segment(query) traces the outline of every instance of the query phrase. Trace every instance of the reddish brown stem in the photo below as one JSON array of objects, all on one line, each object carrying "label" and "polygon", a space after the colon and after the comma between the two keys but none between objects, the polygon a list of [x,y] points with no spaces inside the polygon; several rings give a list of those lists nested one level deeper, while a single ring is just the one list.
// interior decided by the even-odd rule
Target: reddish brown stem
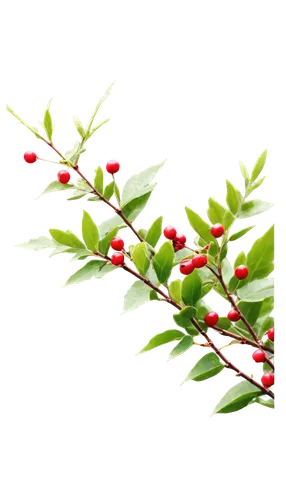
[{"label": "reddish brown stem", "polygon": [[[228,331],[216,326],[211,327],[222,335],[234,338],[244,344],[250,345],[257,348],[261,348],[260,344],[252,340],[234,333]],[[273,348],[267,346],[263,346],[263,349],[271,353],[275,353],[274,352]]]}]

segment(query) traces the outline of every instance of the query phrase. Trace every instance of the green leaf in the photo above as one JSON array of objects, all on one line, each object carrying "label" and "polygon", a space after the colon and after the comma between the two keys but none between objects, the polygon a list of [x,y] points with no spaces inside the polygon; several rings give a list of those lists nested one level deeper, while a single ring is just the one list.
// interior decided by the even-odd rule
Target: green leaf
[{"label": "green leaf", "polygon": [[161,236],[162,232],[162,224],[163,218],[162,216],[158,218],[157,218],[152,225],[148,231],[146,235],[145,239],[154,249]]},{"label": "green leaf", "polygon": [[256,403],[260,404],[269,408],[275,409],[274,408],[274,399],[270,398],[266,399],[260,398],[262,397],[256,397],[258,398],[254,398],[249,404]]},{"label": "green leaf", "polygon": [[[156,291],[150,289],[150,287],[141,281],[136,281],[131,287],[126,294],[124,298],[124,303],[123,310],[122,314],[129,312],[135,309],[157,297]],[[154,294],[150,293],[154,291]]]},{"label": "green leaf", "polygon": [[117,184],[114,181],[114,192],[117,202],[119,206],[121,205],[120,194],[119,188]]},{"label": "green leaf", "polygon": [[[113,82],[109,87],[101,98],[97,105],[95,110],[92,115],[90,119],[85,132],[86,136],[87,137],[91,136],[90,135],[91,128],[95,117],[101,105],[110,94],[112,87],[115,82]],[[93,131],[92,134],[94,131],[93,129]]]},{"label": "green leaf", "polygon": [[170,352],[169,356],[168,361],[175,358],[180,355],[187,351],[190,347],[194,344],[193,337],[189,335],[188,335],[184,337],[183,337],[174,349]]},{"label": "green leaf", "polygon": [[228,259],[224,259],[221,266],[222,268],[222,276],[226,284],[228,284],[233,275],[233,270],[230,263],[229,263]]},{"label": "green leaf", "polygon": [[[255,324],[260,314],[261,309],[262,305],[262,302],[247,302],[241,301],[237,304],[239,309],[246,318],[252,327]],[[237,326],[246,328],[245,327],[245,326],[241,320],[235,324],[237,325]]]},{"label": "green leaf", "polygon": [[216,326],[218,326],[220,328],[227,330],[233,325],[227,317],[220,317],[218,322]]},{"label": "green leaf", "polygon": [[217,250],[218,246],[216,239],[211,235],[210,230],[210,225],[203,220],[199,215],[190,209],[190,208],[187,207],[185,208],[189,222],[192,227],[206,243],[214,242],[213,243],[214,246]]},{"label": "green leaf", "polygon": [[100,235],[100,239],[104,238],[107,234],[117,227],[119,229],[124,228],[127,226],[126,225],[120,216],[116,215],[111,218],[105,221],[98,226],[99,233]]},{"label": "green leaf", "polygon": [[243,177],[244,177],[245,181],[246,188],[248,185],[250,180],[248,172],[244,164],[240,161],[239,163],[241,172]]},{"label": "green leaf", "polygon": [[264,278],[268,276],[273,270],[274,251],[274,226],[272,226],[262,237],[256,240],[247,256],[247,265],[249,272],[248,277],[248,281],[252,281],[260,278]]},{"label": "green leaf", "polygon": [[202,282],[199,274],[196,269],[183,280],[182,287],[182,296],[183,300],[186,305],[195,305],[198,300],[202,297]]},{"label": "green leaf", "polygon": [[179,279],[176,280],[171,282],[169,288],[170,297],[176,302],[180,304],[182,299],[182,281]]},{"label": "green leaf", "polygon": [[259,214],[269,209],[273,206],[273,204],[259,200],[253,200],[246,202],[242,205],[241,209],[238,214],[238,218],[242,219],[245,218],[251,217]]},{"label": "green leaf", "polygon": [[68,230],[66,232],[58,229],[50,229],[49,231],[53,239],[62,245],[64,245],[75,248],[85,248],[85,246],[79,239],[75,234]]},{"label": "green leaf", "polygon": [[247,258],[244,252],[242,250],[238,255],[234,263],[234,269],[239,266],[242,265],[246,265],[247,261]]},{"label": "green leaf", "polygon": [[242,195],[241,194],[233,185],[230,181],[226,180],[227,188],[227,190],[226,201],[229,208],[234,215],[236,215],[240,207],[242,199]]},{"label": "green leaf", "polygon": [[146,346],[137,353],[137,354],[141,354],[142,353],[147,352],[157,347],[168,343],[173,341],[182,339],[185,335],[184,333],[178,330],[172,329],[173,330],[168,330],[153,337]]},{"label": "green leaf", "polygon": [[157,276],[160,283],[166,283],[170,276],[172,271],[174,255],[174,251],[173,246],[171,241],[166,241],[160,248],[153,259],[153,265]]},{"label": "green leaf", "polygon": [[45,131],[50,142],[52,142],[52,137],[53,129],[52,120],[50,112],[50,106],[51,100],[50,100],[45,111],[44,118],[44,123],[43,121]]},{"label": "green leaf", "polygon": [[138,234],[145,240],[146,239],[147,231],[146,229],[140,228],[142,229],[138,230]]},{"label": "green leaf", "polygon": [[78,117],[74,115],[73,119],[74,121],[74,123],[78,132],[83,139],[85,138],[85,131],[83,126],[81,122]]},{"label": "green leaf", "polygon": [[87,193],[82,191],[83,190],[75,190],[70,198],[67,199],[67,201],[71,201],[80,199],[85,196],[86,196]]},{"label": "green leaf", "polygon": [[108,233],[107,234],[106,236],[99,241],[99,250],[103,255],[107,255],[109,250],[112,239],[117,235],[119,228],[116,226],[113,230]]},{"label": "green leaf", "polygon": [[152,188],[148,193],[133,200],[123,207],[122,210],[123,214],[127,217],[130,222],[133,222],[145,207],[151,195],[152,191],[155,186],[154,184]]},{"label": "green leaf", "polygon": [[186,328],[191,327],[192,323],[191,319],[195,316],[196,310],[197,309],[191,306],[184,307],[178,314],[174,314],[173,317],[176,324],[181,327]]},{"label": "green leaf", "polygon": [[220,413],[228,413],[237,411],[247,406],[252,399],[263,394],[263,392],[251,383],[247,381],[243,381],[238,384],[230,389],[221,400],[216,407],[213,412],[213,414]]},{"label": "green leaf", "polygon": [[44,195],[52,192],[68,190],[69,189],[74,189],[75,187],[75,185],[71,184],[63,184],[58,181],[53,181],[53,182],[49,184],[45,190],[40,194],[38,198]]},{"label": "green leaf", "polygon": [[252,184],[260,174],[266,162],[267,150],[265,150],[259,157],[256,162],[252,172],[250,181],[251,181]]},{"label": "green leaf", "polygon": [[111,198],[114,192],[114,186],[115,182],[113,181],[107,185],[104,190],[104,196],[108,201]]},{"label": "green leaf", "polygon": [[88,249],[92,251],[93,252],[97,252],[98,248],[99,238],[99,234],[98,229],[96,225],[89,214],[85,211],[83,211],[82,226],[82,233],[84,241]]},{"label": "green leaf", "polygon": [[265,297],[274,296],[274,280],[265,278],[263,279],[259,279],[248,283],[237,291],[239,298],[246,302],[256,302],[264,300]]},{"label": "green leaf", "polygon": [[265,333],[270,329],[274,327],[274,318],[270,316],[268,316],[262,323],[260,328],[259,337],[260,338],[262,338]]},{"label": "green leaf", "polygon": [[142,276],[145,276],[147,272],[150,265],[149,254],[147,244],[144,242],[139,242],[134,248],[132,252],[132,259],[137,269]]},{"label": "green leaf", "polygon": [[[101,167],[99,166],[95,171],[94,186],[97,191],[102,194],[103,192],[103,171]],[[113,192],[113,187],[112,189],[112,194]],[[110,198],[112,195],[111,193],[111,195]]]},{"label": "green leaf", "polygon": [[88,138],[90,138],[96,130],[97,130],[111,119],[109,118],[106,119],[102,121],[93,128],[91,130],[88,136]]},{"label": "green leaf", "polygon": [[234,241],[240,238],[253,228],[256,226],[254,225],[252,226],[250,226],[239,231],[230,236],[229,241]]},{"label": "green leaf", "polygon": [[182,248],[184,249],[181,249],[176,252],[175,251],[174,260],[173,266],[177,265],[183,260],[190,257],[190,258],[194,256],[195,252],[187,248]]},{"label": "green leaf", "polygon": [[265,176],[260,179],[260,180],[255,183],[249,188],[248,193],[249,194],[259,187],[260,187],[263,182],[265,178]]},{"label": "green leaf", "polygon": [[68,279],[64,286],[68,286],[74,284],[79,284],[86,280],[90,280],[92,278],[100,278],[106,274],[118,268],[117,267],[105,262],[101,260],[90,260],[84,267],[79,270]]},{"label": "green leaf", "polygon": [[227,229],[233,221],[234,217],[229,210],[228,210],[219,203],[214,199],[213,198],[209,198],[208,203],[209,203],[209,207],[207,211],[208,217],[212,224],[220,223]]},{"label": "green leaf", "polygon": [[190,380],[198,381],[202,381],[212,377],[218,374],[225,367],[220,361],[218,357],[215,353],[209,353],[202,357],[196,364],[185,379],[182,384]]},{"label": "green leaf", "polygon": [[33,133],[34,133],[37,138],[40,139],[44,140],[44,139],[38,132],[37,128],[29,125],[16,114],[9,105],[6,105],[6,110],[19,120],[21,124],[22,124],[27,128]]},{"label": "green leaf", "polygon": [[149,168],[133,176],[128,180],[123,189],[122,195],[122,199],[121,203],[123,207],[133,200],[144,195],[154,189],[154,185],[150,184],[158,172],[162,167],[166,161],[164,161],[159,164],[155,166]]},{"label": "green leaf", "polygon": [[58,244],[56,241],[52,240],[51,239],[44,236],[40,236],[39,238],[35,239],[31,239],[27,242],[20,244],[16,245],[16,247],[20,247],[29,250],[33,250],[37,251],[42,250],[48,248],[54,248],[58,246]]}]

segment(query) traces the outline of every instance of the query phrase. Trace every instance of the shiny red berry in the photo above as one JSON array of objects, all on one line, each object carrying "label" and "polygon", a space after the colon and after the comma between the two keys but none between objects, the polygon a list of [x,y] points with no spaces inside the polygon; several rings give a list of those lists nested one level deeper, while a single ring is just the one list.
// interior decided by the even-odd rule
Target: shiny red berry
[{"label": "shiny red berry", "polygon": [[181,249],[184,248],[184,245],[180,243],[178,243],[174,241],[173,242],[174,251],[176,252]]},{"label": "shiny red berry", "polygon": [[29,166],[27,167],[33,167],[39,163],[39,152],[34,149],[26,149],[20,155],[20,160],[27,165]]},{"label": "shiny red berry", "polygon": [[171,240],[175,239],[176,233],[177,233],[175,228],[172,226],[167,226],[164,230],[163,232],[165,237],[170,240]]},{"label": "shiny red berry", "polygon": [[202,254],[197,254],[199,255],[194,256],[192,260],[193,266],[196,268],[200,268],[204,267],[207,263],[207,258],[206,256]]},{"label": "shiny red berry", "polygon": [[257,350],[253,352],[252,357],[254,361],[258,363],[260,362],[264,362],[265,360],[265,352],[261,349],[257,349]]},{"label": "shiny red berry", "polygon": [[212,311],[208,313],[207,313],[204,319],[205,323],[210,327],[216,325],[219,320],[219,317],[217,313]]},{"label": "shiny red berry", "polygon": [[274,341],[274,327],[270,329],[267,331],[268,338],[272,341]]},{"label": "shiny red berry", "polygon": [[223,225],[218,223],[213,226],[212,226],[210,230],[212,235],[216,238],[218,238],[222,236],[223,235],[225,230]]},{"label": "shiny red berry", "polygon": [[115,252],[111,257],[111,261],[114,266],[116,266],[120,265],[124,263],[124,255],[120,252]]},{"label": "shiny red berry", "polygon": [[194,269],[194,267],[192,261],[193,260],[188,259],[184,259],[180,264],[180,272],[184,275],[188,275],[192,273]]},{"label": "shiny red berry", "polygon": [[111,174],[114,174],[118,172],[120,168],[120,164],[115,160],[111,160],[107,162],[106,167],[107,172]]},{"label": "shiny red berry", "polygon": [[268,388],[274,384],[274,373],[270,372],[265,372],[262,377],[261,380],[262,384]]},{"label": "shiny red berry", "polygon": [[227,316],[229,320],[233,322],[237,322],[240,318],[240,316],[239,312],[234,309],[230,311],[229,312]]},{"label": "shiny red berry", "polygon": [[118,236],[117,236],[113,238],[111,242],[111,248],[115,250],[120,251],[124,248],[124,241]]},{"label": "shiny red berry", "polygon": [[70,178],[70,174],[69,172],[65,170],[60,170],[57,175],[58,179],[59,182],[63,184],[67,184],[69,182]]},{"label": "shiny red berry", "polygon": [[235,269],[235,275],[237,279],[241,280],[245,279],[248,275],[248,268],[242,264]]},{"label": "shiny red berry", "polygon": [[183,245],[186,243],[186,236],[181,233],[176,233],[175,239],[174,237],[175,242],[179,243]]}]

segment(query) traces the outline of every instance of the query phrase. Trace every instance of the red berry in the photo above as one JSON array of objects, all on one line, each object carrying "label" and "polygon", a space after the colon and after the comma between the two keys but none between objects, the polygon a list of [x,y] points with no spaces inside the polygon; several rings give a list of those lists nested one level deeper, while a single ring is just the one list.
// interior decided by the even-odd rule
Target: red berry
[{"label": "red berry", "polygon": [[237,279],[241,280],[245,279],[248,275],[248,268],[242,264],[235,269],[235,275]]},{"label": "red berry", "polygon": [[124,241],[118,236],[117,236],[113,238],[111,242],[111,248],[115,250],[120,251],[124,248]]},{"label": "red berry", "polygon": [[178,243],[174,241],[173,242],[174,251],[176,252],[181,249],[184,248],[184,245],[180,243]]},{"label": "red berry", "polygon": [[223,225],[218,223],[213,226],[212,226],[210,230],[212,235],[216,238],[218,238],[222,236],[223,235],[225,230]]},{"label": "red berry", "polygon": [[207,313],[204,319],[205,323],[210,327],[216,325],[219,320],[219,317],[217,313],[212,311],[208,313]]},{"label": "red berry", "polygon": [[167,239],[171,240],[175,239],[176,235],[176,229],[172,226],[167,226],[164,230],[164,235]]},{"label": "red berry", "polygon": [[193,272],[194,268],[192,261],[193,260],[188,259],[184,259],[180,264],[180,271],[182,274],[187,275],[191,274]]},{"label": "red berry", "polygon": [[70,178],[70,174],[69,172],[65,170],[60,170],[57,175],[59,182],[63,184],[67,184],[69,182]]},{"label": "red berry", "polygon": [[274,327],[270,329],[269,329],[267,333],[268,337],[271,341],[274,341]]},{"label": "red berry", "polygon": [[254,361],[258,363],[260,362],[264,362],[265,360],[265,352],[261,349],[257,349],[257,350],[253,352],[252,357]]},{"label": "red berry", "polygon": [[233,322],[237,322],[240,318],[240,316],[239,312],[234,309],[230,311],[229,312],[227,316],[229,320]]},{"label": "red berry", "polygon": [[175,242],[179,243],[183,245],[186,243],[186,236],[181,233],[176,233],[175,239],[174,237]]},{"label": "red berry", "polygon": [[262,384],[267,388],[273,385],[274,383],[274,373],[270,372],[265,372],[262,377],[261,380]]},{"label": "red berry", "polygon": [[112,264],[116,266],[120,265],[124,263],[124,255],[120,252],[116,252],[112,255],[111,260]]},{"label": "red berry", "polygon": [[35,149],[26,149],[20,155],[20,160],[27,165],[29,166],[27,167],[33,167],[39,163],[39,155],[38,151],[35,151]]},{"label": "red berry", "polygon": [[114,174],[119,171],[120,167],[120,164],[115,160],[111,160],[107,162],[106,167],[107,172],[111,174]]},{"label": "red berry", "polygon": [[192,260],[193,265],[195,268],[199,268],[204,267],[207,263],[208,261],[206,256],[201,254],[197,254],[199,255],[194,256]]}]

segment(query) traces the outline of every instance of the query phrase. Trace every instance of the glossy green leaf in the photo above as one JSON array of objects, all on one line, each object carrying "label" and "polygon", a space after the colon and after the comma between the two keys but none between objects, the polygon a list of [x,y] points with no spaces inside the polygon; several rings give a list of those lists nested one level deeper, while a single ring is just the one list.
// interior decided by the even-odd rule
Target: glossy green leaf
[{"label": "glossy green leaf", "polygon": [[250,180],[248,172],[244,164],[240,161],[239,163],[241,172],[243,177],[244,177],[246,186],[248,185]]},{"label": "glossy green leaf", "polygon": [[212,242],[216,249],[218,246],[216,239],[211,235],[210,230],[210,225],[203,220],[199,215],[190,209],[190,208],[187,207],[185,208],[189,222],[192,227],[204,241],[204,242],[208,243]]},{"label": "glossy green leaf", "polygon": [[259,200],[253,200],[243,203],[243,204],[240,211],[239,211],[237,216],[241,219],[251,217],[259,214],[269,209],[273,206],[273,204]]},{"label": "glossy green leaf", "polygon": [[142,196],[133,200],[129,203],[125,205],[122,209],[123,212],[130,222],[133,222],[145,207],[152,193],[152,191],[155,186],[154,184],[151,190],[150,188],[150,192],[149,192]]},{"label": "glossy green leaf", "polygon": [[183,260],[187,258],[192,258],[195,254],[196,253],[187,248],[185,248],[178,250],[174,255],[174,266],[177,265]]},{"label": "glossy green leaf", "polygon": [[263,394],[263,392],[251,383],[247,381],[243,381],[238,384],[230,389],[221,400],[216,407],[213,412],[213,414],[220,413],[228,413],[237,411],[247,406],[252,399]]},{"label": "glossy green leaf", "polygon": [[182,281],[179,279],[176,280],[171,282],[169,288],[170,297],[176,302],[180,304],[180,303],[182,299]]},{"label": "glossy green leaf", "polygon": [[20,244],[16,245],[16,247],[20,247],[29,250],[33,250],[37,251],[42,250],[48,248],[54,248],[58,246],[59,245],[56,241],[51,239],[44,236],[40,236],[40,237],[35,239],[31,239],[27,242]]},{"label": "glossy green leaf", "polygon": [[260,398],[262,397],[258,397],[254,399],[248,404],[255,403],[257,403],[261,405],[266,406],[266,407],[274,409],[274,399],[270,398],[266,399]]},{"label": "glossy green leaf", "polygon": [[146,235],[145,239],[154,249],[161,236],[162,232],[162,224],[163,218],[162,216],[158,218],[157,218],[152,225],[148,231]]},{"label": "glossy green leaf", "polygon": [[75,248],[85,248],[85,246],[79,239],[75,234],[68,230],[67,231],[63,231],[58,229],[50,229],[49,231],[53,239],[62,245],[64,245]]},{"label": "glossy green leaf", "polygon": [[90,215],[85,211],[83,211],[82,226],[82,233],[84,241],[88,249],[92,251],[93,252],[98,252],[99,234],[97,226],[94,222]]},{"label": "glossy green leaf", "polygon": [[166,241],[160,248],[153,259],[153,265],[157,276],[160,283],[166,283],[171,274],[173,265],[174,251],[173,246],[171,241]]},{"label": "glossy green leaf", "polygon": [[174,314],[173,317],[176,324],[181,327],[186,328],[192,326],[192,322],[191,319],[195,316],[196,310],[197,309],[191,306],[184,307],[178,314]]},{"label": "glossy green leaf", "polygon": [[198,300],[202,297],[202,282],[199,274],[197,270],[195,269],[194,271],[183,280],[182,289],[182,296],[183,300],[186,305],[195,305]]},{"label": "glossy green leaf", "polygon": [[227,190],[226,201],[229,208],[234,215],[236,215],[240,207],[242,199],[242,195],[241,194],[233,185],[229,180],[226,180],[227,188]]},{"label": "glossy green leaf", "polygon": [[254,225],[243,229],[235,233],[229,237],[229,241],[234,241],[240,238],[246,234],[249,231],[256,226]]},{"label": "glossy green leaf", "polygon": [[83,282],[92,278],[100,278],[112,271],[118,268],[111,264],[101,260],[92,260],[87,263],[84,267],[79,270],[68,279],[64,286],[68,286],[74,284],[79,284]]},{"label": "glossy green leaf", "polygon": [[144,242],[139,242],[134,248],[132,252],[132,258],[135,265],[137,269],[142,276],[145,276],[147,272],[150,265],[149,254],[147,244]]},{"label": "glossy green leaf", "polygon": [[153,337],[146,346],[137,353],[138,354],[142,353],[147,352],[157,347],[168,343],[173,341],[182,339],[185,335],[184,333],[178,330],[172,329],[174,330],[168,330]]},{"label": "glossy green leaf", "polygon": [[169,356],[168,361],[177,357],[185,352],[194,344],[193,337],[189,335],[188,335],[184,337],[180,340],[180,341],[170,353]]},{"label": "glossy green leaf", "polygon": [[75,185],[71,184],[63,184],[58,181],[53,181],[53,182],[49,184],[45,190],[40,194],[38,198],[46,194],[52,193],[53,192],[62,191],[75,188]]},{"label": "glossy green leaf", "polygon": [[99,250],[103,255],[107,255],[109,250],[112,239],[117,235],[119,229],[117,225],[113,230],[106,234],[106,236],[99,241]]},{"label": "glossy green leaf", "polygon": [[215,353],[208,353],[199,360],[183,382],[184,383],[190,380],[198,381],[202,381],[212,377],[218,374],[225,367],[220,361],[218,357]]},{"label": "glossy green leaf", "polygon": [[121,205],[123,207],[128,203],[133,200],[144,195],[154,188],[151,183],[155,176],[162,167],[166,161],[164,161],[159,164],[155,166],[149,168],[133,176],[128,180],[123,189]]},{"label": "glossy green leaf", "polygon": [[48,138],[51,143],[52,140],[53,128],[51,115],[50,112],[50,106],[51,100],[50,100],[45,111],[43,124]]},{"label": "glossy green leaf", "polygon": [[114,188],[115,182],[113,181],[107,185],[106,186],[104,190],[104,196],[108,201],[111,198],[114,192]]},{"label": "glossy green leaf", "polygon": [[[94,185],[94,186],[97,191],[102,194],[103,192],[103,171],[101,167],[100,166],[95,170]],[[112,188],[112,193],[113,191],[113,186]]]},{"label": "glossy green leaf", "polygon": [[212,224],[220,223],[227,229],[234,220],[234,217],[231,212],[224,207],[214,199],[213,198],[209,198],[208,203],[209,203],[209,207],[207,211],[208,217]]},{"label": "glossy green leaf", "polygon": [[273,270],[274,251],[274,226],[272,226],[262,237],[256,240],[252,247],[247,256],[247,265],[249,272],[247,280],[251,281],[255,280],[259,278],[264,278],[268,276]]},{"label": "glossy green leaf", "polygon": [[263,279],[259,279],[252,282],[248,283],[237,291],[239,298],[246,302],[256,302],[261,301],[265,298],[274,295],[274,280],[265,278]]},{"label": "glossy green leaf", "polygon": [[250,180],[252,184],[260,174],[266,162],[267,150],[265,150],[259,157],[256,162],[251,174],[251,178]]},{"label": "glossy green leaf", "polygon": [[[123,310],[122,314],[129,312],[135,309],[157,297],[156,291],[150,289],[150,287],[141,281],[136,281],[127,292],[124,298],[124,303]],[[155,294],[151,294],[152,291]]]},{"label": "glossy green leaf", "polygon": [[[262,305],[262,301],[258,302],[250,302],[240,301],[238,304],[238,308],[249,322],[251,326],[255,325],[256,322],[260,314],[261,309]],[[246,326],[242,323],[241,319],[240,321],[235,324],[244,328]]]}]

